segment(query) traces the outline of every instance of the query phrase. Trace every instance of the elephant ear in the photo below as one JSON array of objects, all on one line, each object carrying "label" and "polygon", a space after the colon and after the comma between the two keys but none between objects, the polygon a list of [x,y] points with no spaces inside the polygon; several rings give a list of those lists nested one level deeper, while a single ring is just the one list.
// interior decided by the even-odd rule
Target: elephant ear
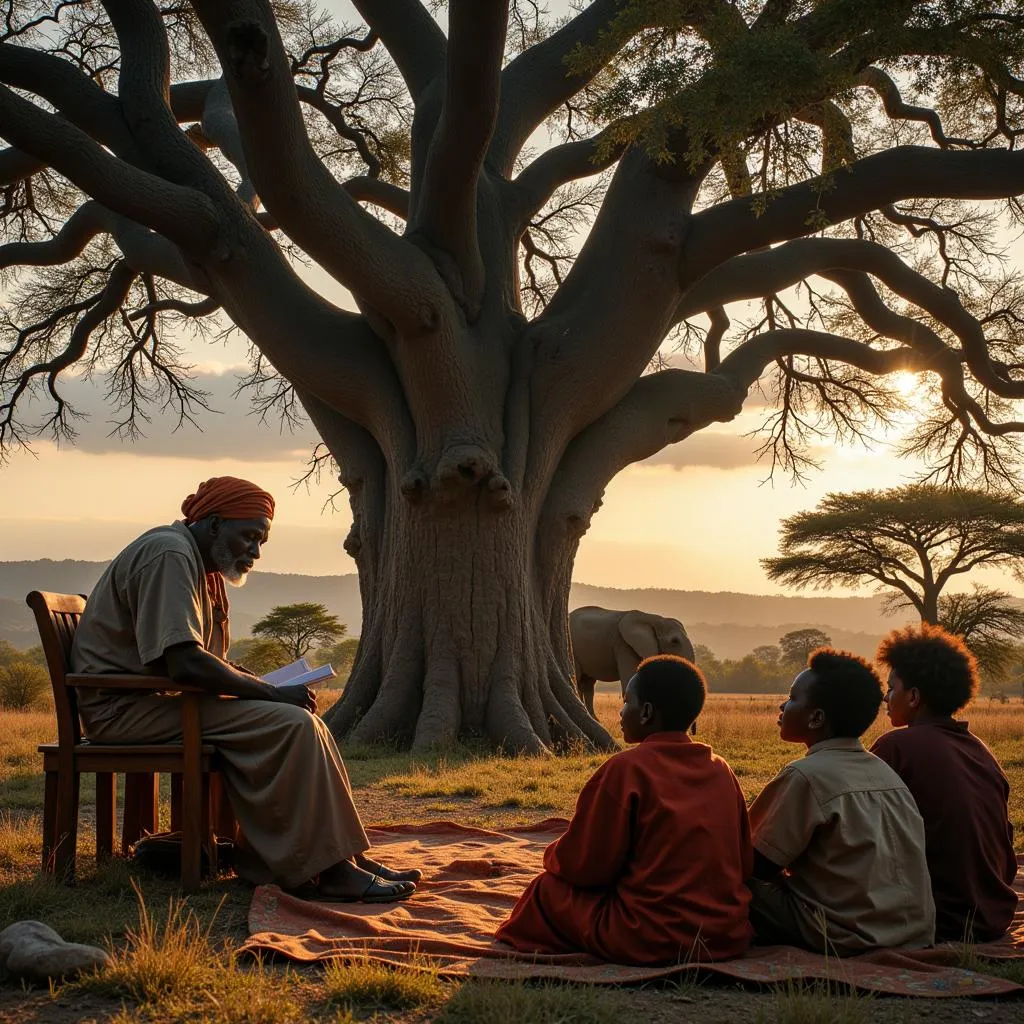
[{"label": "elephant ear", "polygon": [[655,623],[655,630],[660,650],[672,650],[671,643],[671,638],[681,636],[681,647],[675,653],[693,663],[695,656],[693,645],[682,623],[672,618],[662,618]]},{"label": "elephant ear", "polygon": [[636,654],[641,660],[659,653],[657,638],[653,621],[646,613],[635,611],[623,613],[619,623],[619,632],[625,642]]}]

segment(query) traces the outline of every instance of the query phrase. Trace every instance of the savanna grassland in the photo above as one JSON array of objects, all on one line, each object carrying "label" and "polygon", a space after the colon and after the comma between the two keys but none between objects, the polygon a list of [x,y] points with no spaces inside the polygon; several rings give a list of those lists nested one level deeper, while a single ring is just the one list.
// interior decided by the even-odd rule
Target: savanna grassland
[{"label": "savanna grassland", "polygon": [[[528,985],[452,984],[428,969],[415,972],[390,971],[365,963],[306,969],[237,959],[232,951],[244,934],[250,888],[236,879],[221,877],[182,903],[171,882],[133,872],[119,859],[98,870],[91,859],[93,795],[84,781],[79,884],[72,889],[38,878],[42,781],[36,744],[53,739],[53,717],[47,712],[0,712],[0,927],[22,918],[45,920],[68,939],[110,945],[115,965],[98,975],[46,991],[0,986],[0,1022],[135,1024],[184,1021],[217,1024],[289,1024],[293,1021],[347,1021],[386,1016],[388,1020],[541,1024],[614,1021],[627,1012],[653,1022],[698,1018],[705,1024],[742,1020],[795,1024],[963,1020],[964,1015],[997,1022],[1021,1020],[1021,1001],[971,1003],[870,998],[817,988],[758,991],[715,982],[623,991]],[[571,813],[579,789],[604,757],[585,753],[550,759],[497,757],[465,746],[426,759],[379,749],[344,750],[361,813],[367,823],[448,819],[495,828]],[[713,695],[700,719],[698,737],[729,759],[749,800],[798,750],[779,741],[775,724],[779,698],[759,695]],[[1024,703],[981,700],[969,711],[970,724],[998,756],[1011,782],[1011,811],[1020,850],[1024,853]],[[618,735],[618,695],[600,694],[597,712],[607,727]],[[887,726],[883,715],[865,738],[869,742]],[[336,694],[322,694],[322,709]]]}]

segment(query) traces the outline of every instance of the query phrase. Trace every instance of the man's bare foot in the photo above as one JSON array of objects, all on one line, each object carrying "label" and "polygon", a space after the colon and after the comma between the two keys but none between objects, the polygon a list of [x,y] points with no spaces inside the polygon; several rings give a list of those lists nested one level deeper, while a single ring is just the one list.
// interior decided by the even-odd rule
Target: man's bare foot
[{"label": "man's bare foot", "polygon": [[345,902],[391,902],[407,898],[415,891],[415,885],[409,880],[392,881],[374,872],[365,870],[351,861],[341,861],[320,874],[314,900]]},{"label": "man's bare foot", "polygon": [[366,871],[375,874],[384,880],[396,882],[400,881],[417,882],[422,878],[422,872],[418,869],[409,869],[401,870],[391,869],[361,853],[356,855],[354,859],[356,864]]}]

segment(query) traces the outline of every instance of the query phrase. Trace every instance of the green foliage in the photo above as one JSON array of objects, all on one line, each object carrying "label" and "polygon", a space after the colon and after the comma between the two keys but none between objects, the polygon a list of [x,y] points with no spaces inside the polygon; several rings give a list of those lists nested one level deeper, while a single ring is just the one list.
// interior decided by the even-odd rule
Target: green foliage
[{"label": "green foliage", "polygon": [[305,656],[312,648],[324,646],[338,641],[346,634],[347,627],[328,611],[324,604],[312,602],[301,602],[292,605],[276,606],[253,626],[253,633],[257,636],[276,641],[285,649],[293,660]]},{"label": "green foliage", "polygon": [[944,595],[939,600],[939,623],[951,632],[962,637],[976,658],[984,681],[1004,678],[1016,659],[1019,643],[1024,636],[1024,611],[1007,592],[975,584],[971,591]]},{"label": "green foliage", "polygon": [[32,662],[24,659],[17,659],[0,666],[0,706],[8,710],[28,710],[45,706],[50,692],[50,680],[47,670]]},{"label": "green foliage", "polygon": [[346,637],[334,644],[323,647],[316,651],[309,659],[314,666],[326,664],[331,664],[337,674],[337,680],[332,685],[343,685],[351,673],[352,668],[359,644],[359,637]]},{"label": "green foliage", "polygon": [[818,628],[804,628],[785,633],[779,640],[779,646],[781,653],[781,658],[791,669],[799,670],[806,666],[807,660],[811,652],[817,648],[831,645],[831,637]]},{"label": "green foliage", "polygon": [[258,675],[263,675],[295,659],[290,657],[288,648],[277,639],[258,637],[247,637],[233,642],[228,652],[229,661],[240,664],[250,671]]}]

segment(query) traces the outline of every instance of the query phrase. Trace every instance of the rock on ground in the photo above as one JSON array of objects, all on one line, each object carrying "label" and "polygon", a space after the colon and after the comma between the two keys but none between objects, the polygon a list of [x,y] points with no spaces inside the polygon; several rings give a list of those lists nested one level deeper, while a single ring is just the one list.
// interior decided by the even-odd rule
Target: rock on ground
[{"label": "rock on ground", "polygon": [[0,931],[0,973],[31,982],[41,982],[75,975],[90,968],[106,964],[109,960],[108,954],[98,947],[65,942],[52,927],[37,921],[19,921]]}]

